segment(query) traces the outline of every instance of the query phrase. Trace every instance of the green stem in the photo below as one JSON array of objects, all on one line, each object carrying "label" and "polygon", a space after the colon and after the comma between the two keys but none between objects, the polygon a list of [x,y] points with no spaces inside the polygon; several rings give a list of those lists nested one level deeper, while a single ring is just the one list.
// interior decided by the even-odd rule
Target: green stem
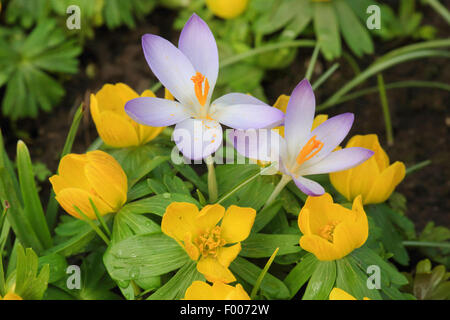
[{"label": "green stem", "polygon": [[402,242],[404,246],[419,247],[430,247],[443,248],[450,249],[450,243],[448,242],[436,242],[418,241],[404,241]]},{"label": "green stem", "polygon": [[279,250],[279,248],[276,248],[276,249],[267,262],[264,268],[261,272],[257,279],[253,288],[250,296],[251,300],[254,300],[262,282],[269,269],[275,258]]},{"label": "green stem", "polygon": [[429,5],[439,14],[445,19],[448,24],[450,24],[450,12],[437,0],[424,0],[423,2]]},{"label": "green stem", "polygon": [[315,90],[331,76],[339,67],[339,63],[335,63],[312,84],[312,89]]},{"label": "green stem", "polygon": [[210,203],[213,203],[217,201],[218,195],[218,189],[217,182],[214,165],[214,161],[211,155],[205,159],[208,171],[208,190]]},{"label": "green stem", "polygon": [[96,224],[96,223],[85,215],[78,207],[74,205],[74,208],[78,214],[82,217],[82,220],[89,224],[91,227],[99,236],[105,243],[108,247],[109,246],[110,240],[101,230]]},{"label": "green stem", "polygon": [[310,61],[306,72],[305,78],[309,81],[311,81],[311,77],[314,70],[315,65],[317,60],[320,49],[320,43],[316,43],[315,49],[314,50]]},{"label": "green stem", "polygon": [[282,177],[272,193],[269,197],[264,206],[263,209],[270,205],[276,198],[283,189],[292,179],[290,176],[283,174]]},{"label": "green stem", "polygon": [[422,169],[424,167],[428,166],[433,161],[429,160],[425,160],[412,166],[408,168],[407,167],[405,174],[408,175],[415,171]]},{"label": "green stem", "polygon": [[379,90],[382,109],[385,124],[387,139],[387,144],[391,147],[394,143],[393,131],[392,126],[391,117],[386,93],[384,81],[383,77],[381,73],[380,72],[377,76],[378,86]]}]

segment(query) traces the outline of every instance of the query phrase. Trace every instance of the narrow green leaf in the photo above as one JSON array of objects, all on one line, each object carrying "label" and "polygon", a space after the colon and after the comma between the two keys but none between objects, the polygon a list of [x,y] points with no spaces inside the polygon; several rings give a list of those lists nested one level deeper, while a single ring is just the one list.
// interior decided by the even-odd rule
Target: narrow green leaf
[{"label": "narrow green leaf", "polygon": [[339,28],[336,15],[332,3],[324,2],[317,2],[313,4],[314,6],[314,28],[321,48],[324,55],[327,60],[331,60],[340,56],[341,54],[341,42],[339,32]]},{"label": "narrow green leaf", "polygon": [[284,284],[285,283],[289,289],[290,293],[291,300],[297,293],[300,289],[308,280],[316,269],[319,261],[312,253],[308,253],[308,254],[304,256],[300,262],[293,268],[291,270],[284,280]]},{"label": "narrow green leaf", "polygon": [[173,202],[187,202],[192,203],[200,207],[200,204],[193,198],[189,196],[183,194],[169,193],[164,193],[140,200],[129,203],[124,206],[121,210],[129,211],[137,214],[152,213],[161,216],[164,214],[167,207],[169,205]]},{"label": "narrow green leaf", "polygon": [[336,261],[321,261],[317,263],[317,267],[313,273],[309,281],[304,295],[302,298],[304,300],[327,300],[331,291],[334,286],[336,278]]},{"label": "narrow green leaf", "polygon": [[258,232],[264,228],[274,217],[282,207],[282,202],[277,200],[273,202],[268,206],[263,209],[259,212],[257,213],[254,224],[252,230],[254,232]]},{"label": "narrow green leaf", "polygon": [[270,234],[252,233],[246,240],[241,243],[242,247],[240,254],[242,257],[257,258],[270,257],[273,253],[275,249],[279,248],[278,256],[280,256],[301,251],[299,244],[299,235],[283,234]]}]

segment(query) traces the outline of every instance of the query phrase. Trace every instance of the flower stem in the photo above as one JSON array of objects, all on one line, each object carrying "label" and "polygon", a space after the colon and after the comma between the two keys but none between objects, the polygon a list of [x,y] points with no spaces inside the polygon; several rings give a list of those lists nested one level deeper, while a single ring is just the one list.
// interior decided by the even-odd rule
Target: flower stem
[{"label": "flower stem", "polygon": [[273,262],[279,250],[279,248],[276,248],[276,249],[272,255],[267,262],[264,268],[261,272],[256,281],[255,285],[252,290],[250,296],[252,300],[254,300],[262,282],[264,278],[267,273],[269,268]]},{"label": "flower stem", "polygon": [[214,165],[214,161],[211,155],[205,159],[208,171],[208,187],[209,199],[211,203],[213,203],[217,201],[218,195],[218,191],[217,182]]},{"label": "flower stem", "polygon": [[292,179],[290,176],[283,174],[282,178],[281,179],[268,199],[265,204],[263,208],[263,209],[270,205],[275,199],[283,189]]},{"label": "flower stem", "polygon": [[450,247],[450,243],[448,242],[437,242],[417,241],[403,241],[403,245],[405,246],[418,247],[430,247],[445,248],[449,249]]},{"label": "flower stem", "polygon": [[387,139],[387,144],[391,147],[394,143],[394,139],[392,125],[391,118],[388,101],[383,77],[381,73],[380,72],[377,76],[379,91],[381,103],[384,119]]},{"label": "flower stem", "polygon": [[318,56],[320,48],[320,44],[317,42],[314,50],[310,61],[308,67],[305,77],[308,81],[311,81],[311,77],[313,73],[314,69]]}]

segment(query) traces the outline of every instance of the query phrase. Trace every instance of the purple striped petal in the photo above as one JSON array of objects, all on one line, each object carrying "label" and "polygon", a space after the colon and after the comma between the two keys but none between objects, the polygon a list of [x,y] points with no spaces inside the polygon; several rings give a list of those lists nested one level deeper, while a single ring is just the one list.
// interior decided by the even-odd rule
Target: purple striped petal
[{"label": "purple striped petal", "polygon": [[268,129],[258,129],[260,130],[251,129],[249,130],[234,130],[230,132],[229,137],[238,153],[248,158],[257,160],[274,162],[272,161],[280,161],[281,156],[286,153],[286,144],[284,139],[275,131]]},{"label": "purple striped petal", "polygon": [[178,102],[165,99],[149,97],[140,97],[131,100],[126,103],[125,108],[126,113],[134,120],[139,123],[142,124],[155,127],[169,126],[185,120],[191,116],[189,111]]},{"label": "purple striped petal", "polygon": [[172,140],[174,140],[178,148],[186,158],[194,160],[200,160],[205,158],[215,152],[220,146],[222,142],[222,128],[218,122],[213,120],[187,119],[176,125],[173,133]]},{"label": "purple striped petal", "polygon": [[207,77],[210,87],[209,93],[211,96],[217,79],[219,67],[219,61],[217,45],[213,35],[207,24],[199,17],[194,13],[186,23],[180,35],[178,46],[181,51],[188,57],[197,72],[198,71]]},{"label": "purple striped petal", "polygon": [[296,185],[301,191],[309,196],[319,196],[324,194],[325,192],[324,188],[318,183],[312,180],[299,176],[298,177],[292,176],[293,180]]},{"label": "purple striped petal", "polygon": [[197,104],[197,100],[194,89],[194,85],[191,79],[197,72],[188,58],[177,48],[173,44],[159,36],[147,34],[142,37],[142,45],[145,57],[150,68],[155,75],[165,88],[169,90],[176,99],[186,106],[193,106]]},{"label": "purple striped petal", "polygon": [[303,166],[298,174],[305,175],[318,174],[329,173],[333,172],[340,171],[352,168],[360,164],[370,158],[374,153],[372,150],[367,149],[359,147],[351,147],[332,152],[326,157],[319,162],[310,166],[311,167],[303,168]]},{"label": "purple striped petal", "polygon": [[298,154],[302,146],[306,143],[311,131],[315,110],[315,97],[311,86],[308,80],[304,78],[293,91],[289,100],[286,111],[285,124],[285,136],[290,154],[294,155]]},{"label": "purple striped petal", "polygon": [[250,129],[268,128],[277,126],[284,120],[284,113],[277,109],[267,105],[245,104],[239,104],[237,105],[232,105],[227,107],[219,108],[212,116],[213,118],[218,120],[219,122],[232,128],[245,130]]},{"label": "purple striped petal", "polygon": [[304,163],[303,165],[305,168],[309,167],[325,158],[327,156],[340,144],[347,135],[350,130],[354,120],[354,115],[351,113],[345,113],[333,117],[324,122],[311,132],[310,137],[316,136],[316,140],[320,141],[324,144],[321,150],[312,158]]}]

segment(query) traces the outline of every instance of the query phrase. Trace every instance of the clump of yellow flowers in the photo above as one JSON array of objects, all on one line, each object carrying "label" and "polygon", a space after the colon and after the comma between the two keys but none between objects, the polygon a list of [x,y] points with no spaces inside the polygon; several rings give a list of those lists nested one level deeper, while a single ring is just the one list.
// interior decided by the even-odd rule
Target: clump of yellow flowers
[{"label": "clump of yellow flowers", "polygon": [[389,158],[380,145],[377,135],[373,134],[367,135],[357,135],[351,138],[345,148],[356,147],[363,147],[371,150],[375,152],[373,156],[358,166],[351,169],[338,172],[330,173],[330,178],[331,182],[338,192],[351,201],[359,195],[362,195],[363,204],[372,204],[381,203],[387,200],[397,186],[405,178],[405,167],[404,163],[398,161],[390,165]]},{"label": "clump of yellow flowers", "polygon": [[232,19],[242,14],[246,9],[248,4],[248,0],[206,0],[207,7],[212,11],[215,15],[224,19]]},{"label": "clump of yellow flowers", "polygon": [[96,219],[95,212],[90,202],[90,198],[102,216],[113,212],[117,212],[125,203],[127,199],[127,177],[119,163],[110,155],[102,151],[97,150],[83,154],[68,154],[61,159],[58,169],[58,174],[51,177],[50,180],[56,195],[56,199],[66,212],[75,217],[81,219],[81,217],[75,208],[75,206],[85,214],[90,219]]},{"label": "clump of yellow flowers", "polygon": [[303,235],[300,239],[300,246],[305,250],[314,254],[320,261],[327,261],[341,259],[364,244],[368,237],[368,222],[366,214],[363,208],[361,196],[356,197],[351,210],[333,202],[332,196],[326,193],[324,195],[316,197],[308,197],[304,206],[301,210],[298,219],[298,224]]},{"label": "clump of yellow flowers", "polygon": [[229,283],[237,280],[228,268],[230,264],[237,256],[241,250],[241,246],[240,242],[246,239],[249,235],[257,212],[251,208],[245,208],[232,205],[225,211],[224,207],[218,204],[208,205],[199,211],[196,205],[190,203],[178,202],[173,202],[167,207],[162,219],[161,227],[162,232],[176,240],[186,251],[189,256],[192,260],[197,261],[197,270],[204,275],[207,280],[211,282],[217,282]]},{"label": "clump of yellow flowers", "polygon": [[[106,84],[95,94],[91,94],[90,99],[90,112],[98,132],[104,143],[111,147],[120,148],[137,146],[145,144],[152,140],[160,134],[164,127],[152,127],[139,124],[129,117],[126,113],[124,107],[127,102],[139,96],[135,91],[125,84],[121,83],[115,84]],[[146,90],[139,97],[155,97],[155,95],[151,90]],[[166,99],[174,100],[166,89]]]},{"label": "clump of yellow flowers", "polygon": [[211,285],[201,281],[194,281],[186,291],[185,295],[184,300],[251,300],[247,293],[244,289],[240,283],[235,286],[228,285],[221,282],[215,282]]}]

